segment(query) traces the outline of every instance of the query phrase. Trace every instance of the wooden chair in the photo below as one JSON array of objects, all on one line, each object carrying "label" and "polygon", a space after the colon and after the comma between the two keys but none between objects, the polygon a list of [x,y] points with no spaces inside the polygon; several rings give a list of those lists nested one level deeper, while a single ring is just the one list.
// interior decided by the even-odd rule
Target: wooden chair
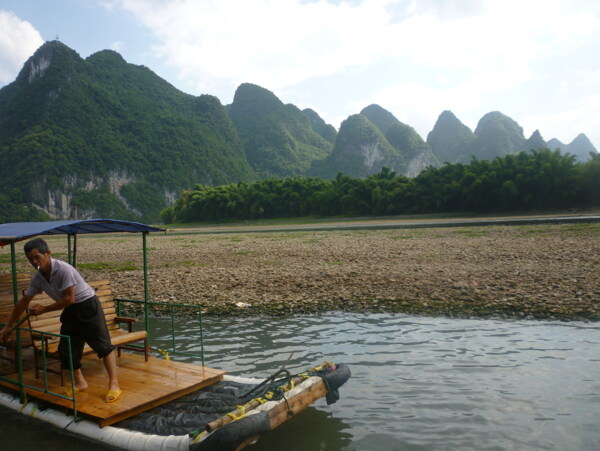
[{"label": "wooden chair", "polygon": [[[95,289],[103,309],[112,345],[116,347],[119,357],[122,349],[144,352],[146,362],[148,360],[147,331],[133,331],[133,324],[137,319],[116,316],[116,308],[109,280],[98,281],[88,282],[91,287]],[[43,335],[39,332],[59,334],[61,326],[60,320],[61,310],[49,312],[38,316],[30,315],[29,320],[29,328],[33,330],[31,336],[35,353],[35,374],[38,379],[41,367],[40,358],[43,351],[47,357],[60,360],[58,352],[59,337],[51,335]],[[36,296],[32,302],[46,304],[55,302],[45,292]],[[61,378],[61,383],[64,384],[62,371],[49,368],[47,363],[46,368],[48,372],[59,374]],[[84,356],[95,352],[86,344],[83,351]],[[143,349],[129,345],[143,341]],[[127,330],[120,328],[121,323],[127,323]]]}]

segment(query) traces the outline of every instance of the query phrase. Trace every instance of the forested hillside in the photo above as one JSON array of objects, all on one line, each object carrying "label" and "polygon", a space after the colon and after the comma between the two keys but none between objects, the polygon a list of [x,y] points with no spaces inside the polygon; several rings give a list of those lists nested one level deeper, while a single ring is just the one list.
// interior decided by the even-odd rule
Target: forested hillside
[{"label": "forested hillside", "polygon": [[[270,90],[248,83],[240,85],[231,104],[224,107],[218,98],[207,94],[196,96],[183,93],[145,67],[128,64],[117,52],[104,50],[83,59],[71,49],[56,40],[39,48],[25,64],[14,82],[0,90],[0,222],[58,218],[112,217],[157,222],[160,212],[197,184],[212,192],[209,187],[297,176],[333,179],[341,172],[354,179],[370,177],[386,168],[400,176],[413,178],[425,171],[429,173],[443,162],[470,164],[474,157],[479,161],[514,155],[523,150],[558,147],[575,155],[580,162],[590,161],[590,153],[598,155],[592,144],[583,133],[567,146],[554,138],[546,143],[538,130],[525,140],[521,125],[499,112],[486,113],[473,132],[449,111],[443,112],[425,142],[412,126],[401,122],[390,112],[378,105],[369,105],[358,114],[350,114],[338,131],[314,110],[284,103]],[[346,211],[364,211],[364,202],[350,208],[350,198],[345,198]],[[525,196],[525,187],[520,187],[519,194]]]},{"label": "forested hillside", "polygon": [[[260,177],[281,177],[306,174],[313,161],[327,158],[334,144],[321,135],[331,136],[331,132],[318,116],[303,113],[296,106],[289,104],[285,105],[270,91],[256,85],[245,83],[237,88],[232,105],[228,105],[228,112],[242,141],[248,161]],[[313,129],[313,123],[317,128],[318,132]]]},{"label": "forested hillside", "polygon": [[101,51],[84,60],[58,41],[45,43],[26,63],[15,81],[0,91],[0,190],[10,201],[34,205],[58,217],[68,217],[76,213],[83,218],[89,215],[152,220],[184,189],[199,183],[216,184],[255,179],[255,174],[247,162],[240,140],[224,108],[216,97],[207,95],[196,97],[182,93],[144,67],[128,64],[114,51]]},{"label": "forested hillside", "polygon": [[395,215],[402,214],[472,212],[478,213],[540,211],[556,209],[587,208],[600,205],[600,155],[585,163],[576,163],[575,157],[544,149],[496,157],[493,161],[474,160],[467,165],[460,163],[448,163],[439,168],[431,167],[414,178],[399,176],[387,168],[364,178],[354,178],[340,173],[332,180],[302,177],[265,180],[250,184],[244,183],[213,187],[198,185],[191,191],[184,192],[174,205],[164,210],[161,215],[166,223],[262,218],[316,216]]},{"label": "forested hillside", "polygon": [[339,172],[355,177],[364,177],[379,172],[383,167],[387,167],[399,174],[414,177],[427,167],[438,166],[439,162],[432,152],[430,148],[413,128],[400,122],[394,115],[380,106],[374,104],[365,108],[357,115],[352,115],[342,122],[339,133],[336,139],[333,151],[330,156],[321,161],[315,161],[308,175],[331,178]]}]

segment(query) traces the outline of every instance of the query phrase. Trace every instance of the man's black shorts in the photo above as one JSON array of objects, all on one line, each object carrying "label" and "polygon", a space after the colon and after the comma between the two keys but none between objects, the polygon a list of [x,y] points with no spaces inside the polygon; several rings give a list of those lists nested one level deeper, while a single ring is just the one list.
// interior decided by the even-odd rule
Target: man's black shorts
[{"label": "man's black shorts", "polygon": [[[102,306],[96,295],[80,303],[73,304],[63,310],[60,319],[62,324],[60,334],[71,336],[71,344],[73,360],[73,368],[77,370],[80,366],[80,361],[84,346],[86,342],[97,354],[100,359],[111,353],[114,348],[111,343]],[[66,340],[61,338],[61,344],[59,348],[63,368],[69,368],[68,361],[68,349],[66,346]]]}]

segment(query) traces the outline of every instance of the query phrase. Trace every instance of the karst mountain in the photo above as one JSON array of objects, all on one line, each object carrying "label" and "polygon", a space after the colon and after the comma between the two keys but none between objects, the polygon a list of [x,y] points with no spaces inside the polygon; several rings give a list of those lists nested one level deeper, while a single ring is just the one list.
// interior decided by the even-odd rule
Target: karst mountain
[{"label": "karst mountain", "polygon": [[315,111],[284,103],[272,91],[250,83],[240,84],[230,105],[223,105],[217,97],[208,94],[195,96],[182,92],[145,67],[127,63],[116,51],[102,50],[84,59],[60,41],[50,41],[42,45],[27,61],[14,81],[0,90],[0,206],[4,212],[29,210],[31,218],[38,218],[41,212],[53,218],[113,217],[151,221],[184,190],[193,188],[196,184],[213,185],[255,181],[260,179],[305,176],[334,178],[339,171],[354,177],[365,177],[386,167],[401,175],[413,177],[429,166],[438,166],[446,162],[469,162],[472,158],[487,159],[539,147],[561,148],[583,160],[596,150],[583,133],[566,145],[555,139],[546,142],[537,131],[528,139],[515,121],[499,112],[486,113],[473,132],[449,111],[442,112],[426,141],[409,125],[402,123],[390,112],[378,105],[370,105],[344,120],[338,131]]}]

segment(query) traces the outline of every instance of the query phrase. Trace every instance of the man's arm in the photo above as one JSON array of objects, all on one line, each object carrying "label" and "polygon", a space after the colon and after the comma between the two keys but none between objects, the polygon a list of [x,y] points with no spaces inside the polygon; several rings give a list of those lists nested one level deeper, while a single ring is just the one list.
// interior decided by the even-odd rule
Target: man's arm
[{"label": "man's arm", "polygon": [[24,295],[18,302],[14,307],[10,317],[7,323],[0,331],[0,339],[4,342],[11,331],[13,326],[16,321],[27,308],[34,296]]},{"label": "man's arm", "polygon": [[57,302],[51,304],[45,305],[38,304],[32,305],[29,309],[29,313],[36,315],[40,315],[44,313],[52,311],[61,310],[71,305],[75,302],[75,286],[73,285],[63,291],[63,297]]}]

